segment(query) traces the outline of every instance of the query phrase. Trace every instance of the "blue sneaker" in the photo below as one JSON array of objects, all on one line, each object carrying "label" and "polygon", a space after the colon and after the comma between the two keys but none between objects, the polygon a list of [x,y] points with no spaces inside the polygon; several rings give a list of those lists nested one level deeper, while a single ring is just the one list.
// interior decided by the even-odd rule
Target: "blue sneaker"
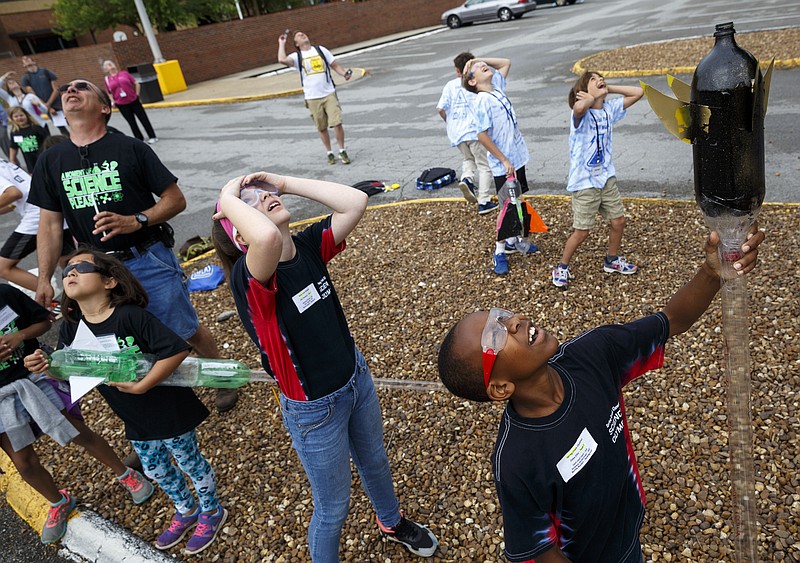
[{"label": "blue sneaker", "polygon": [[626,261],[624,257],[618,256],[616,259],[610,262],[604,258],[603,265],[604,272],[609,273],[619,273],[625,275],[635,274],[639,270],[637,266]]},{"label": "blue sneaker", "polygon": [[504,253],[495,253],[493,257],[493,270],[495,274],[500,275],[505,275],[509,273],[509,268],[507,258]]},{"label": "blue sneaker", "polygon": [[475,195],[475,187],[472,179],[468,177],[464,177],[459,183],[459,187],[464,197],[468,202],[473,203],[479,203]]},{"label": "blue sneaker", "polygon": [[220,507],[213,513],[200,513],[195,531],[193,535],[188,541],[185,550],[185,554],[196,554],[210,546],[217,536],[226,520],[228,516],[228,512],[224,507]]},{"label": "blue sneaker", "polygon": [[508,254],[519,253],[527,256],[538,252],[538,246],[532,243],[525,241],[520,240],[513,244],[505,243],[505,253]]},{"label": "blue sneaker", "polygon": [[482,215],[489,213],[494,210],[498,208],[498,204],[491,201],[483,204],[478,204],[478,214]]}]

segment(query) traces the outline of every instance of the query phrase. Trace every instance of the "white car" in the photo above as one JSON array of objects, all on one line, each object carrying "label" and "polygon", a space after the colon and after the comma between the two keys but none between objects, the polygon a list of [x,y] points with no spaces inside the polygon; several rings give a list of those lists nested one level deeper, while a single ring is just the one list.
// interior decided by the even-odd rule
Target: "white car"
[{"label": "white car", "polygon": [[443,13],[441,19],[447,26],[454,29],[466,24],[470,24],[476,21],[484,21],[496,19],[507,21],[520,18],[527,12],[534,11],[537,7],[536,0],[468,0],[462,5]]}]

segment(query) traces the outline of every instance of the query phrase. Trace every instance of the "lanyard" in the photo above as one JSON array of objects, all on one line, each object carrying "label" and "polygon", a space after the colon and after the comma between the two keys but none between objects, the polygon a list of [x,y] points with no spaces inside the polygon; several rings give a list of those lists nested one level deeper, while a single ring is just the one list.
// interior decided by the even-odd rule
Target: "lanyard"
[{"label": "lanyard", "polygon": [[[600,140],[600,136],[598,123],[590,108],[589,114],[592,118],[594,123],[596,134],[596,143],[598,156],[600,157],[601,161],[604,161],[604,150],[601,144]],[[609,117],[604,107],[603,111],[605,115],[606,121],[605,120],[607,131],[608,131],[610,123]]]},{"label": "lanyard", "polygon": [[510,100],[509,101],[507,97],[503,96],[508,102],[508,106],[503,102],[502,98],[498,96],[493,92],[487,92],[499,102],[505,111],[508,117],[514,125],[515,129],[517,128],[517,123],[515,118],[512,112],[512,108]]}]

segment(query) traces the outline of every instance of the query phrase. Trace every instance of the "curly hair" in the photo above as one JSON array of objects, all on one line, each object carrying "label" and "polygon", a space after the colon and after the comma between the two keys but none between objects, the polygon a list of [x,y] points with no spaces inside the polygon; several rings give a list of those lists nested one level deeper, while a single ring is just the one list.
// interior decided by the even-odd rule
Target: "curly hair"
[{"label": "curly hair", "polygon": [[441,381],[450,392],[459,397],[478,402],[491,402],[484,385],[483,375],[480,366],[471,365],[463,355],[455,353],[455,335],[459,327],[459,322],[452,327],[443,340],[438,353],[438,370]]},{"label": "curly hair", "polygon": [[[103,277],[112,278],[118,283],[110,291],[110,306],[115,307],[121,305],[130,304],[144,308],[148,306],[149,298],[143,286],[119,259],[100,250],[86,246],[81,246],[67,255],[67,261],[79,255],[89,255]],[[71,322],[76,322],[80,321],[81,312],[78,303],[69,297],[65,292],[62,298],[62,310],[69,312],[64,317]]]},{"label": "curly hair", "polygon": [[455,67],[458,71],[459,74],[461,74],[467,62],[475,58],[472,53],[468,52],[462,52],[454,58],[454,63]]}]

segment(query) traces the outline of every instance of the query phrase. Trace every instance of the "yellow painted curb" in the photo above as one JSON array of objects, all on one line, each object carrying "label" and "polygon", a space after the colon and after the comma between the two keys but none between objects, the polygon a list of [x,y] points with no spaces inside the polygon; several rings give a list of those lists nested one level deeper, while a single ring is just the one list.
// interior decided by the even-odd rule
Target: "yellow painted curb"
[{"label": "yellow painted curb", "polygon": [[[1,476],[0,484],[5,494],[7,504],[37,532],[41,530],[48,514],[49,504],[42,496],[23,480],[8,456],[0,450],[0,468],[5,474]],[[73,515],[77,515],[77,511],[73,511]]]},{"label": "yellow painted curb", "polygon": [[[144,108],[164,108],[187,107],[205,105],[240,103],[292,96],[302,94],[304,89],[300,88],[277,92],[242,96],[237,96],[207,99],[176,101],[172,102],[168,101],[158,102],[143,104]],[[367,73],[366,69],[360,68],[353,68],[354,74],[360,73],[360,76],[354,77],[358,80],[364,77]]]},{"label": "yellow painted curb", "polygon": [[[598,69],[585,66],[585,62],[590,58],[610,51],[604,51],[585,57],[574,64],[571,70],[573,74],[579,75],[588,70],[598,73],[607,78],[650,76],[670,74],[693,74],[697,66],[685,66],[665,67],[650,69],[612,70]],[[794,68],[800,66],[800,58],[775,60],[774,68],[783,69]],[[760,66],[765,70],[768,66],[770,61],[760,62]]]}]

